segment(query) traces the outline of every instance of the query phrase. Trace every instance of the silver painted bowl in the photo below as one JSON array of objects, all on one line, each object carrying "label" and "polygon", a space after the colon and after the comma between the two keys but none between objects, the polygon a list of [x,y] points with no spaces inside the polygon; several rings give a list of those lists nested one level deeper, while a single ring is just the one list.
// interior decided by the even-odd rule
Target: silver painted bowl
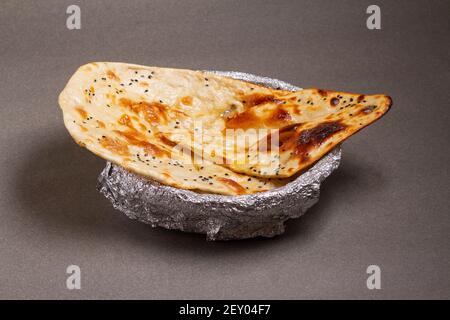
[{"label": "silver painted bowl", "polygon": [[[341,150],[339,145],[326,155],[307,171],[291,182],[282,187],[268,191],[249,195],[231,196],[212,194],[202,194],[161,184],[130,172],[119,166],[108,162],[98,179],[98,190],[112,203],[113,207],[123,212],[129,217],[154,226],[206,234],[208,240],[225,240],[250,238],[259,236],[272,237],[283,233],[285,229],[285,224],[288,219],[299,217],[318,201],[321,182],[340,166]],[[299,90],[300,88],[279,80],[238,72],[206,71],[216,74],[259,84],[269,87],[286,90]]]}]

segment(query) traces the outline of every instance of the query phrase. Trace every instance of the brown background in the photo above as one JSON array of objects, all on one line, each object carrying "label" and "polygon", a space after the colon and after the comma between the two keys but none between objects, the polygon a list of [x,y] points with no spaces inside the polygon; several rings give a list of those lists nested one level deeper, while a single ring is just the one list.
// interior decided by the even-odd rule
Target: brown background
[{"label": "brown background", "polygon": [[[56,1],[1,1],[0,6],[0,105],[1,109],[0,144],[0,298],[402,298],[450,298],[449,137],[449,61],[450,1],[375,1],[382,9],[382,30],[370,31],[365,26],[369,1]],[[323,185],[320,202],[301,219],[289,222],[286,235],[275,238],[223,243],[206,243],[203,236],[152,228],[130,220],[115,210],[95,189],[97,176],[105,162],[73,143],[63,126],[56,97],[78,66],[91,61],[120,61],[149,65],[201,69],[236,70],[278,78],[303,87],[316,87],[367,93],[388,93],[393,97],[394,107],[382,120],[344,143],[342,166]],[[82,291],[70,291],[65,288],[65,268],[70,264],[80,265],[82,272]],[[382,272],[382,289],[374,292],[366,288],[366,267],[372,264],[380,265]],[[71,31],[66,28],[66,7],[71,4],[81,5],[82,30]]]}]

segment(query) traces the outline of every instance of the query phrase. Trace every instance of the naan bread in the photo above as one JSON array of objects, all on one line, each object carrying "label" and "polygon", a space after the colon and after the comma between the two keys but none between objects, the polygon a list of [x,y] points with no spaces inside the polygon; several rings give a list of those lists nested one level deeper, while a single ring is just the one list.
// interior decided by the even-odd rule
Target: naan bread
[{"label": "naan bread", "polygon": [[[90,63],[79,68],[69,81],[59,98],[66,127],[77,143],[103,158],[120,165],[128,170],[171,186],[203,192],[231,195],[248,194],[270,190],[284,185],[295,178],[296,174],[318,160],[333,147],[358,130],[374,121],[387,111],[391,103],[389,97],[381,95],[371,96],[356,95],[312,89],[295,92],[276,90],[241,81],[197,71],[151,67],[120,63]],[[223,139],[233,130],[233,139]],[[258,152],[265,143],[267,151]]]}]

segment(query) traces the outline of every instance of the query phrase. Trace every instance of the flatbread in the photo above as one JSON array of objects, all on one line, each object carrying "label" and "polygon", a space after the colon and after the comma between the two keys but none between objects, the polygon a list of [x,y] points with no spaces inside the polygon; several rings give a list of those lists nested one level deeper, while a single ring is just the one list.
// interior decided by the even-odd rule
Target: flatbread
[{"label": "flatbread", "polygon": [[[365,96],[313,89],[294,92],[272,89],[246,82],[197,71],[151,67],[120,63],[99,62],[85,65],[79,68],[69,81],[59,98],[66,127],[76,142],[99,156],[122,166],[128,170],[171,186],[202,192],[231,195],[248,194],[270,190],[286,184],[300,172],[322,157],[328,151],[353,133],[377,119],[387,111],[391,103],[389,97],[383,95]],[[233,139],[227,139],[230,129],[234,132]],[[264,144],[270,148],[260,151]],[[273,142],[279,134],[279,141]]]}]

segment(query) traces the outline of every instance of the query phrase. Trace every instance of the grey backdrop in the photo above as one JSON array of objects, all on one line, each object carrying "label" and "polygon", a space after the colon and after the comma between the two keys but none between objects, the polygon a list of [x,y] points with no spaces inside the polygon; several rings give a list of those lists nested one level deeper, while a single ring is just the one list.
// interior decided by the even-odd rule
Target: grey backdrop
[{"label": "grey backdrop", "polygon": [[[375,1],[382,9],[382,30],[371,31],[366,28],[366,9],[373,1],[97,1],[56,1],[1,1],[0,6],[0,125],[0,298],[336,298],[450,298],[449,137],[449,93],[450,71],[449,63],[450,1]],[[380,121],[344,143],[342,166],[323,185],[320,202],[303,217],[288,224],[286,235],[275,238],[223,243],[206,243],[203,236],[152,228],[131,220],[115,210],[95,189],[97,176],[105,162],[76,145],[65,130],[56,98],[77,66],[92,61],[121,61],[148,65],[202,69],[235,70],[278,78],[303,87],[316,87],[366,93],[388,93],[394,98],[394,108]],[[65,268],[71,264],[80,265],[82,272],[82,290],[69,291],[65,287]],[[66,7],[71,4],[81,5],[82,30],[69,31],[66,27]],[[382,290],[366,289],[366,267],[372,264],[380,265],[382,272]]]}]

